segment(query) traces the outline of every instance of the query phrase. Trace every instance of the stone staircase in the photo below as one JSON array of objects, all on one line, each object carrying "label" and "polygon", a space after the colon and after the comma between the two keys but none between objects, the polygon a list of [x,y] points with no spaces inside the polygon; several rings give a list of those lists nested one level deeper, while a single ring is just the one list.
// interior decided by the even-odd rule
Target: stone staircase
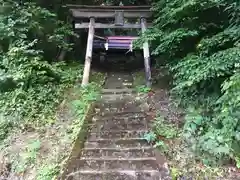
[{"label": "stone staircase", "polygon": [[149,130],[150,123],[146,114],[141,107],[141,100],[137,101],[131,89],[115,89],[111,90],[107,89],[103,89],[103,94],[101,100],[96,104],[95,113],[91,123],[89,125],[89,133],[83,149],[79,158],[74,160],[74,163],[67,168],[72,170],[67,174],[67,180],[152,180],[169,179],[168,172],[159,163],[155,149],[143,139],[143,134]]}]

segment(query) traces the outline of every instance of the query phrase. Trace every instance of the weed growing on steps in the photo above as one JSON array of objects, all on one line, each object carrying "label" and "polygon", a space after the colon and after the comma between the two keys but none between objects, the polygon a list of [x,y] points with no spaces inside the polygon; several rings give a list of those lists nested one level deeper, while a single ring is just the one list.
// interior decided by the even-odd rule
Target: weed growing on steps
[{"label": "weed growing on steps", "polygon": [[148,133],[144,134],[144,137],[142,137],[150,143],[153,143],[154,147],[160,148],[159,149],[163,152],[167,152],[168,148],[168,146],[167,142],[169,139],[173,139],[179,136],[179,131],[174,125],[166,123],[166,121],[164,121],[164,117],[163,117],[159,114],[158,114],[152,126],[152,131],[151,131]]},{"label": "weed growing on steps", "polygon": [[151,91],[151,88],[148,87],[144,85],[138,85],[140,86],[136,86],[136,91],[139,93],[147,93]]}]

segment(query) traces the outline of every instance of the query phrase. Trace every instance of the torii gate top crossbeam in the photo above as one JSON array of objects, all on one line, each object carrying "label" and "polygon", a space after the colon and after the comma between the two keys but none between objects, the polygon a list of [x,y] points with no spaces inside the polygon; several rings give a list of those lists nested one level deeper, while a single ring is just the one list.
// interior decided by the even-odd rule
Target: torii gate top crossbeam
[{"label": "torii gate top crossbeam", "polygon": [[153,15],[152,14],[150,10],[150,6],[96,6],[78,5],[74,5],[68,4],[70,5],[66,5],[66,6],[70,11],[73,17],[77,19],[83,19],[92,17],[97,19],[102,18],[113,18],[115,17],[115,13],[116,11],[120,11],[124,12],[124,17],[127,18],[149,18]]}]

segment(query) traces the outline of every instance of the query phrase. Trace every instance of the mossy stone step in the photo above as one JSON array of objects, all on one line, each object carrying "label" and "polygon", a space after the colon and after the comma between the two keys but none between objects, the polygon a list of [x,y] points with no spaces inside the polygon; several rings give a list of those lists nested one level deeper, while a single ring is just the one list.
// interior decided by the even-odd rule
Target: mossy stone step
[{"label": "mossy stone step", "polygon": [[126,119],[130,120],[135,119],[144,119],[146,118],[146,114],[143,112],[123,112],[119,113],[104,113],[100,114],[100,113],[94,115],[92,119],[92,123],[93,122],[101,120],[107,120],[122,119]]},{"label": "mossy stone step", "polygon": [[89,133],[89,135],[88,140],[91,141],[93,140],[105,138],[105,139],[109,138],[110,139],[115,139],[120,138],[118,139],[125,138],[137,138],[145,136],[143,135],[148,131],[146,130],[128,130],[130,131],[124,130],[112,130],[108,131],[103,131],[95,132],[95,133],[93,132]]},{"label": "mossy stone step", "polygon": [[79,180],[161,180],[170,180],[169,176],[165,171],[162,171],[162,165],[159,160],[158,152],[143,138],[144,134],[148,132],[151,121],[149,120],[150,116],[148,116],[149,108],[147,102],[143,102],[143,98],[137,98],[136,90],[133,88],[133,79],[130,74],[122,73],[114,73],[109,74],[102,91],[102,95],[95,105],[95,110],[92,118],[89,122],[88,136],[81,151],[77,156],[73,158],[73,162],[68,167],[69,171],[66,179]]},{"label": "mossy stone step", "polygon": [[91,133],[96,132],[104,131],[117,130],[135,130],[142,129],[147,130],[148,126],[146,122],[144,121],[140,121],[137,119],[133,120],[132,120],[127,123],[126,124],[124,120],[106,121],[98,121],[94,123],[89,125],[89,129],[91,129]]},{"label": "mossy stone step", "polygon": [[159,168],[155,158],[143,158],[123,159],[119,158],[105,159],[94,158],[90,158],[88,159],[77,159],[75,162],[76,167],[81,167],[81,170],[107,170],[111,171],[118,170],[137,170],[135,169],[142,170],[158,170],[158,168]]},{"label": "mossy stone step", "polygon": [[136,89],[132,88],[124,88],[122,89],[102,89],[102,94],[131,94],[136,92]]},{"label": "mossy stone step", "polygon": [[86,141],[84,147],[87,148],[142,148],[149,147],[149,145],[146,140],[139,138],[134,138],[130,139],[131,138],[127,139],[113,139],[115,140],[109,139],[101,139],[93,141]]},{"label": "mossy stone step", "polygon": [[148,148],[120,148],[122,149],[116,148],[118,149],[110,148],[103,148],[105,149],[97,148],[85,148],[83,149],[81,157],[84,158],[101,158],[107,160],[105,159],[114,158],[147,158],[151,157],[154,158],[155,156],[154,149],[150,147]]},{"label": "mossy stone step", "polygon": [[68,180],[73,180],[169,180],[171,179],[163,178],[160,172],[156,170],[147,170],[143,171],[129,170],[111,171],[107,170],[108,171],[85,171],[81,170],[77,172],[75,172],[71,179],[71,175]]}]

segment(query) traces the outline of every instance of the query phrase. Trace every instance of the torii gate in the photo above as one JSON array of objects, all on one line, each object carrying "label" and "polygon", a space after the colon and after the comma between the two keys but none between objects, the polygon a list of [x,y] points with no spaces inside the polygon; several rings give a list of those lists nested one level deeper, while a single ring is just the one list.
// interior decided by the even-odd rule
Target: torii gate
[{"label": "torii gate", "polygon": [[[94,34],[95,29],[115,28],[126,29],[136,28],[141,30],[143,34],[146,30],[147,26],[147,19],[153,15],[150,10],[150,6],[98,6],[76,5],[71,5],[69,4],[65,6],[70,9],[69,10],[74,20],[74,29],[84,29],[88,28],[88,34],[87,47],[86,51],[85,60],[84,71],[82,81],[82,86],[88,85],[91,64],[92,58],[92,54]],[[150,60],[149,45],[147,41],[143,45],[144,64],[145,68],[146,80],[146,84],[149,88],[151,85],[151,79]],[[135,19],[140,18],[140,22],[136,24],[137,23],[124,23],[124,18]],[[116,22],[111,24],[107,23],[99,23],[102,21],[104,22],[104,19],[112,19]]]}]

